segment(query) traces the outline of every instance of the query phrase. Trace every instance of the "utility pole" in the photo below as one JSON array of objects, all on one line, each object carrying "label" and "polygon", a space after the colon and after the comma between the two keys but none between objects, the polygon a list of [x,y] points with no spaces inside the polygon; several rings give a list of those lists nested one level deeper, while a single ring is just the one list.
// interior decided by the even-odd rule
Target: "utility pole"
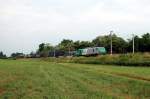
[{"label": "utility pole", "polygon": [[70,57],[70,50],[71,44],[67,44],[68,48],[68,53]]},{"label": "utility pole", "polygon": [[69,56],[71,56],[70,47],[69,45]]},{"label": "utility pole", "polygon": [[111,56],[113,51],[112,46],[113,46],[112,43],[112,35],[113,31],[110,31],[110,40],[111,38],[110,46],[111,50],[110,48],[111,52],[110,51],[111,54]]},{"label": "utility pole", "polygon": [[54,46],[54,59],[56,57],[56,53],[55,48]]},{"label": "utility pole", "polygon": [[135,52],[135,37],[133,33],[133,55]]}]

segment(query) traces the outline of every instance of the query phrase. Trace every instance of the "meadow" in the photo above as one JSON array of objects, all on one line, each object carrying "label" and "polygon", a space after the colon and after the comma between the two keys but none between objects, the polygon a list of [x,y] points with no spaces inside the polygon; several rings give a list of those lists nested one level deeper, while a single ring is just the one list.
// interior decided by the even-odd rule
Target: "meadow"
[{"label": "meadow", "polygon": [[134,67],[120,66],[111,65],[89,64],[66,63],[49,62],[37,59],[20,59],[16,60],[0,60],[0,99],[150,99],[150,67]]}]

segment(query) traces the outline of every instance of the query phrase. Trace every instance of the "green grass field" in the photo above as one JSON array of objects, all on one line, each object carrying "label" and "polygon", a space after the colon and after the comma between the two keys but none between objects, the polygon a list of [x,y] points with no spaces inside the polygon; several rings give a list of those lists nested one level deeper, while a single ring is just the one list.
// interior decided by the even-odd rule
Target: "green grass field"
[{"label": "green grass field", "polygon": [[31,60],[0,60],[0,99],[150,99],[150,67],[134,67],[116,66],[98,65],[84,64],[62,63],[55,63],[38,60],[34,60],[30,59]]}]

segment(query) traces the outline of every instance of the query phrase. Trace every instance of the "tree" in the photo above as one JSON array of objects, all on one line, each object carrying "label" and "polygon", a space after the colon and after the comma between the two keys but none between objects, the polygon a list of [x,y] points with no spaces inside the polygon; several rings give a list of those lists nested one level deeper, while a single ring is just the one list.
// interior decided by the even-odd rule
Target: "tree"
[{"label": "tree", "polygon": [[75,41],[73,45],[74,45],[75,50],[80,49],[81,48],[80,43],[80,41]]},{"label": "tree", "polygon": [[24,58],[26,56],[22,53],[16,52],[17,53],[12,53],[11,56],[13,58]]},{"label": "tree", "polygon": [[[135,36],[134,41],[135,39],[135,46],[134,44],[135,48],[135,51],[138,52],[150,52],[150,34],[149,33],[145,33],[147,34],[142,35],[142,37]],[[132,52],[133,41],[134,40],[130,39],[128,41],[128,46],[127,50],[130,52]]]},{"label": "tree", "polygon": [[8,57],[4,54],[2,53],[4,52],[0,52],[0,59],[4,59]]},{"label": "tree", "polygon": [[126,51],[127,47],[127,43],[128,44],[123,38],[119,37],[118,37],[115,35],[114,34],[112,38],[113,40],[112,39],[113,45],[113,51],[116,53],[127,53],[127,49]]},{"label": "tree", "polygon": [[75,40],[74,45],[75,50],[84,48],[89,47],[93,47],[95,45],[91,42],[87,41],[76,41]]},{"label": "tree", "polygon": [[[139,52],[140,50],[140,38],[136,35],[135,34],[134,41],[134,45],[135,49],[134,47],[135,52]],[[133,50],[133,39],[128,39],[128,45],[127,50],[128,52],[132,52]]]},{"label": "tree", "polygon": [[44,48],[45,44],[43,43],[42,42],[39,46],[39,47],[38,51],[41,52],[45,49]]},{"label": "tree", "polygon": [[63,39],[59,45],[58,44],[59,49],[65,51],[70,51],[68,50],[73,51],[74,49],[74,45],[73,40],[65,39]]},{"label": "tree", "polygon": [[150,33],[147,33],[141,36],[143,37],[140,39],[140,51],[145,52],[147,51],[150,52]]},{"label": "tree", "polygon": [[94,46],[99,47],[105,47],[108,52],[110,49],[110,40],[109,36],[100,36],[96,37],[92,42],[94,43]]},{"label": "tree", "polygon": [[42,57],[48,57],[49,56],[49,52],[54,50],[54,46],[53,46],[49,43],[41,43],[39,46],[39,48],[37,54],[38,54]]},{"label": "tree", "polygon": [[[123,39],[124,38],[118,37],[114,34],[112,36],[113,49],[113,53],[123,53],[128,52],[126,50],[127,46],[127,42]],[[109,35],[105,35],[107,36],[99,36],[95,38],[92,42],[93,42],[95,46],[100,47],[105,47],[107,51],[110,51],[110,40],[111,40]]]}]

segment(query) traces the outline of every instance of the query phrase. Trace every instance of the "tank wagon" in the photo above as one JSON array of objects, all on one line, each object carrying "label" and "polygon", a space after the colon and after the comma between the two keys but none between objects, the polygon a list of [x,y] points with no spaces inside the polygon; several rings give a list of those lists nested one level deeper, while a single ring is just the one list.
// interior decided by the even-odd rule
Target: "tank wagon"
[{"label": "tank wagon", "polygon": [[77,50],[75,55],[78,56],[88,56],[99,55],[106,54],[107,53],[105,47],[88,47],[90,48],[79,49]]}]

